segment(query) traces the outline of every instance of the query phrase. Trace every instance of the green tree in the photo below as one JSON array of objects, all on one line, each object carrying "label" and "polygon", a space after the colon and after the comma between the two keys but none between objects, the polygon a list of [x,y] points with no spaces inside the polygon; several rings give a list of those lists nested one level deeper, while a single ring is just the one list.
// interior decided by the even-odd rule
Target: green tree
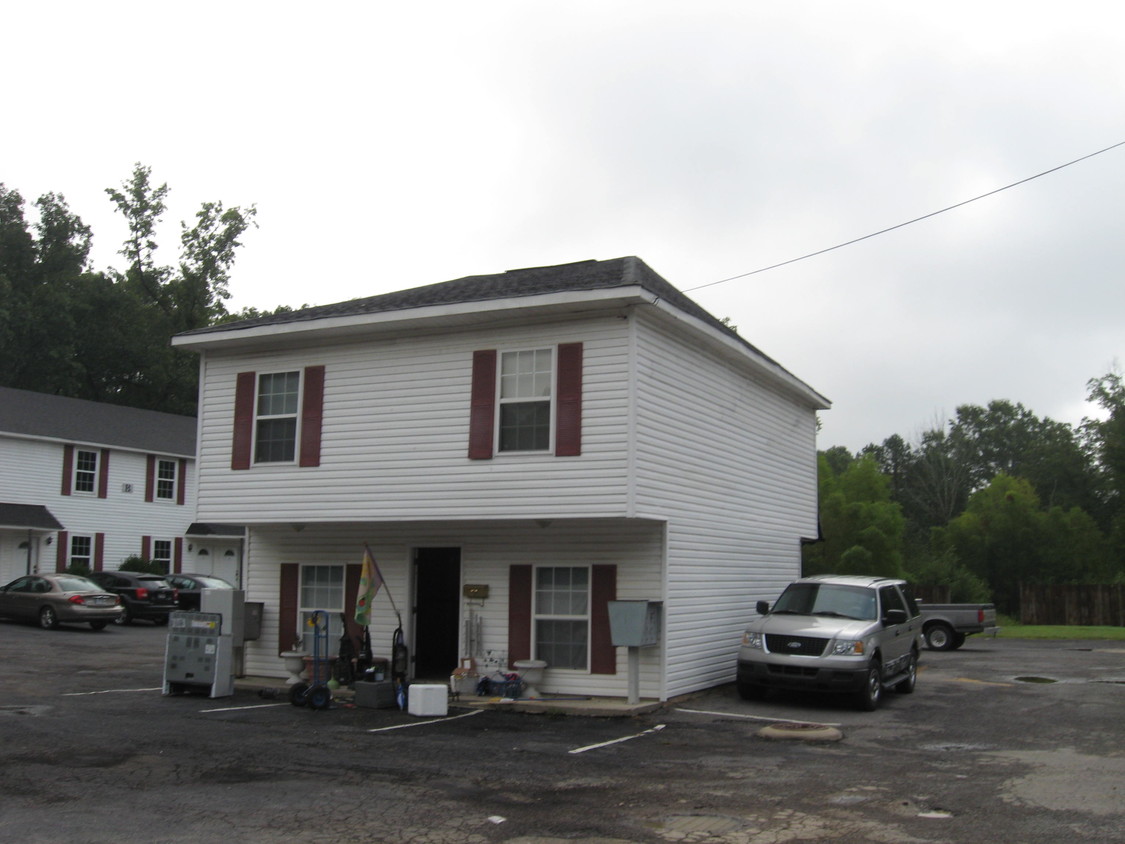
[{"label": "green tree", "polygon": [[1082,431],[1093,461],[1096,480],[1107,516],[1110,547],[1115,569],[1119,571],[1125,570],[1125,377],[1116,367],[1104,375],[1088,382],[1088,400],[1100,406],[1105,414],[1103,418],[1083,420]]},{"label": "green tree", "polygon": [[[902,537],[904,521],[899,506],[890,499],[889,482],[879,471],[876,461],[869,457],[844,461],[840,452],[822,453],[818,456],[818,468],[822,541],[805,547],[803,559],[804,574],[841,573],[898,576],[902,574]],[[843,467],[838,473],[833,467],[833,462]]]}]

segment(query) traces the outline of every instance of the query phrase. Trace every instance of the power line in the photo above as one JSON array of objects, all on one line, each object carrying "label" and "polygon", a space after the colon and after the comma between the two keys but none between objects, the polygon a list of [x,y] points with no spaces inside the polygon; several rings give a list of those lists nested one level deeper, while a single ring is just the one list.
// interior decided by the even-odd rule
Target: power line
[{"label": "power line", "polygon": [[1105,148],[988,192],[924,215],[872,233],[791,259],[755,270],[683,290],[687,293],[747,277],[778,268],[814,257],[902,228],[999,193],[1047,175],[1124,145],[1125,141],[1121,141]]}]

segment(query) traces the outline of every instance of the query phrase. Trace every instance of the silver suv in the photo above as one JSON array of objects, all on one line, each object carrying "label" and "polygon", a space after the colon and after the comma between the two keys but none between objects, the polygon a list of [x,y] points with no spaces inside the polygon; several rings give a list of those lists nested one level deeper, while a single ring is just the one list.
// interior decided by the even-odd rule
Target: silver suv
[{"label": "silver suv", "polygon": [[800,579],[787,587],[772,608],[763,600],[756,605],[760,616],[746,628],[738,654],[737,687],[739,695],[746,700],[760,699],[771,688],[850,693],[860,708],[871,712],[879,706],[885,688],[908,694],[914,691],[922,634],[921,618],[908,583],[898,579],[835,575],[820,575]]}]

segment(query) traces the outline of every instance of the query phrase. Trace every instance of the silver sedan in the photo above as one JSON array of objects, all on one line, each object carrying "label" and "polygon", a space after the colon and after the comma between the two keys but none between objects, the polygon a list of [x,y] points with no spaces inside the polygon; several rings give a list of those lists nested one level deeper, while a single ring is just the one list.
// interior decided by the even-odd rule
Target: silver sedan
[{"label": "silver sedan", "polygon": [[123,613],[119,597],[104,590],[92,581],[80,576],[61,573],[23,576],[0,588],[0,616],[14,619],[36,621],[45,629],[56,629],[60,623],[88,623],[93,630],[100,630]]}]

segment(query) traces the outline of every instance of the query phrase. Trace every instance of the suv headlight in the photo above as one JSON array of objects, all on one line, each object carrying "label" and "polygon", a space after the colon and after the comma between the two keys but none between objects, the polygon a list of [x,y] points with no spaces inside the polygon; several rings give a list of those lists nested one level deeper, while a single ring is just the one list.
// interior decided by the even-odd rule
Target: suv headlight
[{"label": "suv headlight", "polygon": [[759,632],[746,631],[742,639],[742,645],[754,649],[763,650],[763,634]]},{"label": "suv headlight", "polygon": [[865,653],[863,640],[835,640],[833,644],[832,655],[861,656]]}]

